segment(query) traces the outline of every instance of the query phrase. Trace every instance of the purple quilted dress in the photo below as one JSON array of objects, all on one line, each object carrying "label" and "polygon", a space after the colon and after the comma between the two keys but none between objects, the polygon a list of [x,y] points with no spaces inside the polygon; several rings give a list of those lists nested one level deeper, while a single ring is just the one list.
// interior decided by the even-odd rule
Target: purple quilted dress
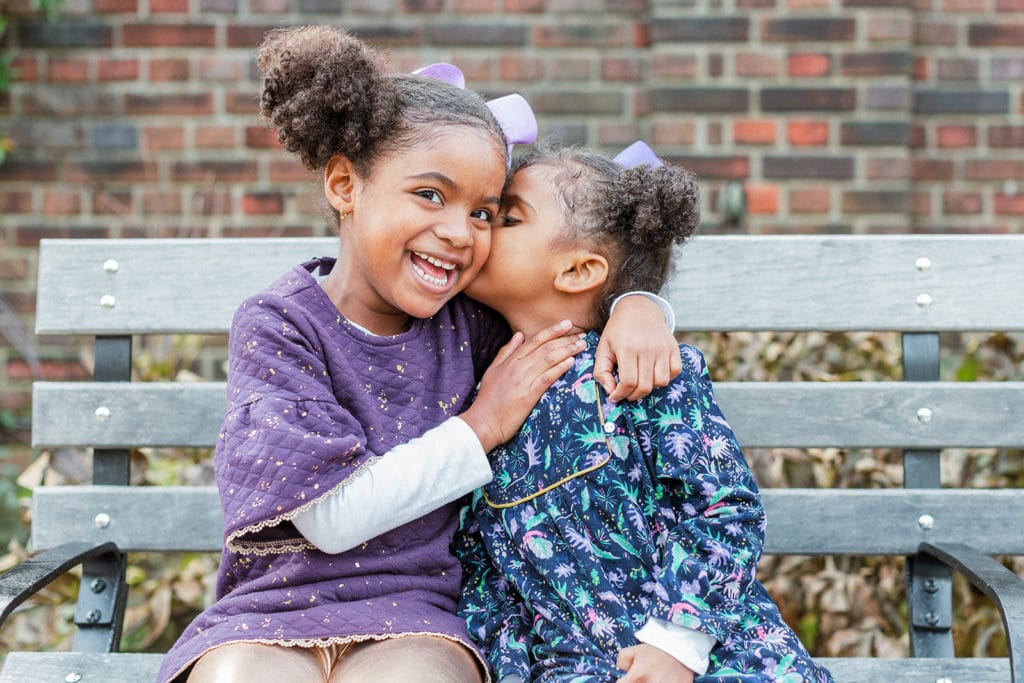
[{"label": "purple quilted dress", "polygon": [[162,662],[159,682],[181,679],[198,657],[216,646],[239,641],[309,646],[423,633],[445,637],[471,646],[464,621],[456,615],[462,571],[450,548],[457,522],[457,507],[452,503],[342,554],[324,554],[307,542],[289,520],[357,475],[371,460],[463,411],[480,376],[508,335],[507,325],[493,312],[460,295],[428,320],[414,320],[408,332],[386,338],[366,335],[343,318],[317,282],[313,270],[325,275],[335,265],[333,259],[317,259],[296,267],[263,292],[245,301],[236,312],[231,329],[227,413],[217,442],[215,463],[226,537],[217,581],[217,601],[188,626]]}]

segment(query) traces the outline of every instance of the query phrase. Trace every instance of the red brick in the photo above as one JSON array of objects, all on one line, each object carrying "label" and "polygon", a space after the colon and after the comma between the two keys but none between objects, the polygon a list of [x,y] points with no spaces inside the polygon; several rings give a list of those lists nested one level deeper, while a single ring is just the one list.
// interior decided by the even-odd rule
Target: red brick
[{"label": "red brick", "polygon": [[39,80],[39,66],[35,57],[31,55],[18,55],[12,59],[10,66],[11,75],[14,82],[33,82]]},{"label": "red brick", "polygon": [[654,121],[652,128],[652,140],[655,145],[690,145],[694,143],[696,138],[696,124],[692,121],[674,118]]},{"label": "red brick", "polygon": [[207,160],[209,161],[180,162],[174,163],[171,172],[172,176],[175,180],[189,182],[242,182],[254,180],[257,175],[257,165],[255,161],[245,160]]},{"label": "red brick", "polygon": [[943,194],[943,210],[945,214],[960,215],[971,215],[981,213],[983,207],[983,203],[981,193],[977,192],[954,192],[950,191]]},{"label": "red brick", "polygon": [[1009,178],[1024,178],[1024,160],[996,159],[973,159],[964,163],[964,175],[969,180],[994,180],[1001,182]]},{"label": "red brick", "polygon": [[991,147],[1024,147],[1024,125],[997,125],[990,128],[988,134],[988,142]]},{"label": "red brick", "polygon": [[204,81],[238,81],[244,77],[246,70],[246,64],[236,59],[228,57],[203,57],[199,63],[199,78]]},{"label": "red brick", "polygon": [[165,24],[127,24],[122,28],[124,46],[130,47],[215,47],[215,26],[206,24],[170,25]]},{"label": "red brick", "polygon": [[33,209],[32,193],[28,191],[5,190],[0,192],[0,214],[23,214],[32,213]]},{"label": "red brick", "polygon": [[166,192],[148,191],[144,193],[142,200],[142,205],[144,213],[148,215],[153,214],[178,214],[182,213],[183,204],[180,192]]},{"label": "red brick", "polygon": [[787,61],[787,71],[789,75],[800,77],[823,77],[829,75],[831,71],[831,59],[829,55],[817,53],[799,53],[788,56]]},{"label": "red brick", "polygon": [[602,62],[601,75],[603,80],[612,82],[637,81],[643,78],[644,70],[644,66],[641,60],[636,58],[604,58]]},{"label": "red brick", "polygon": [[319,173],[315,171],[308,171],[299,161],[289,158],[270,161],[268,165],[268,174],[270,182],[307,182],[318,177]]},{"label": "red brick", "polygon": [[672,78],[693,79],[699,74],[699,65],[697,57],[693,55],[656,54],[653,58],[651,64],[652,76],[658,78]]},{"label": "red brick", "polygon": [[81,197],[78,192],[65,190],[53,190],[49,189],[44,192],[43,199],[43,211],[44,215],[52,216],[59,215],[72,215],[80,213],[82,208]]},{"label": "red brick", "polygon": [[192,210],[195,214],[204,216],[215,215],[231,215],[233,208],[233,203],[230,191],[213,190],[209,191],[202,190],[196,192],[192,199]]},{"label": "red brick", "polygon": [[138,60],[134,59],[117,59],[101,57],[98,63],[98,79],[101,81],[113,81],[136,80],[139,78],[140,69]]},{"label": "red brick", "polygon": [[513,13],[535,13],[542,12],[545,8],[545,4],[546,0],[504,0],[504,8],[506,12]]},{"label": "red brick", "polygon": [[151,12],[155,14],[180,13],[188,12],[188,0],[149,0],[149,7]]},{"label": "red brick", "polygon": [[93,6],[95,11],[99,14],[136,13],[138,9],[138,0],[94,0]]},{"label": "red brick", "polygon": [[273,215],[282,214],[284,210],[284,200],[282,194],[275,192],[268,192],[264,193],[246,193],[242,199],[242,210],[245,215]]},{"label": "red brick", "polygon": [[977,129],[973,126],[940,125],[937,130],[936,140],[937,144],[940,148],[952,148],[975,147],[977,144]]},{"label": "red brick", "polygon": [[92,213],[98,215],[110,215],[125,216],[134,214],[134,200],[131,192],[124,190],[117,191],[99,190],[90,193]]},{"label": "red brick", "polygon": [[533,28],[533,44],[540,48],[565,47],[623,47],[625,43],[625,35],[622,25],[605,25],[589,23],[580,23],[574,24],[560,23],[537,26]]},{"label": "red brick", "polygon": [[490,13],[494,11],[497,4],[497,0],[455,0],[452,4],[452,10],[456,12],[465,13]]},{"label": "red brick", "polygon": [[625,146],[632,143],[641,137],[639,127],[636,123],[624,122],[617,122],[615,123],[602,123],[598,126],[597,135],[597,140],[599,145],[610,146]]},{"label": "red brick", "polygon": [[203,125],[197,127],[195,131],[195,139],[194,143],[197,148],[204,149],[225,149],[237,147],[238,126],[225,126]]},{"label": "red brick", "polygon": [[749,213],[755,215],[768,215],[778,213],[779,187],[776,185],[747,184],[745,188]]},{"label": "red brick", "polygon": [[531,81],[540,79],[542,75],[542,64],[541,60],[517,54],[503,54],[500,60],[500,72],[502,81]]},{"label": "red brick", "polygon": [[151,126],[143,129],[143,148],[154,151],[159,150],[175,150],[184,148],[184,128],[177,126]]},{"label": "red brick", "polygon": [[889,157],[873,157],[867,158],[867,178],[874,180],[903,180],[913,178],[913,165],[911,159],[904,157],[893,158]]},{"label": "red brick", "polygon": [[733,122],[733,141],[738,144],[769,145],[775,143],[776,133],[776,122],[768,120],[741,119]]},{"label": "red brick", "polygon": [[257,125],[251,125],[246,127],[245,132],[245,145],[250,148],[273,149],[278,149],[282,147],[278,140],[277,130],[269,127]]},{"label": "red brick", "polygon": [[185,59],[151,59],[149,69],[149,76],[151,81],[159,82],[166,81],[183,81],[189,79],[190,73],[189,62]]},{"label": "red brick", "polygon": [[873,14],[868,18],[866,31],[868,40],[873,43],[882,42],[894,42],[904,45],[911,43],[915,35],[915,23],[910,17],[903,14],[897,15],[885,15]]},{"label": "red brick", "polygon": [[735,55],[735,67],[738,76],[749,77],[769,77],[781,75],[781,62],[779,58],[773,55],[756,52],[740,52]]},{"label": "red brick", "polygon": [[48,67],[48,79],[53,82],[70,83],[82,83],[88,81],[88,63],[83,59],[68,58],[68,59],[54,58],[50,60]]},{"label": "red brick", "polygon": [[954,174],[955,170],[953,161],[948,159],[931,159],[915,158],[912,165],[913,171],[913,179],[920,181],[950,181],[954,179]]},{"label": "red brick", "polygon": [[12,255],[0,257],[0,280],[15,281],[20,281],[27,280],[29,275],[29,262],[27,258],[14,256]]},{"label": "red brick", "polygon": [[1002,194],[995,194],[994,203],[994,210],[997,215],[1009,215],[1024,216],[1024,194],[1020,193],[1012,195]]},{"label": "red brick", "polygon": [[789,208],[791,212],[802,214],[828,214],[831,204],[830,191],[826,188],[808,188],[804,189],[794,189],[789,191]]},{"label": "red brick", "polygon": [[1024,44],[1024,22],[1004,22],[998,24],[986,23],[971,24],[968,28],[968,44],[973,47],[999,47],[1018,48]]},{"label": "red brick", "polygon": [[943,0],[943,10],[947,12],[980,13],[987,11],[989,3],[988,0]]},{"label": "red brick", "polygon": [[796,146],[822,146],[828,143],[829,137],[829,124],[823,121],[805,120],[795,120],[787,123],[787,139],[790,144]]}]

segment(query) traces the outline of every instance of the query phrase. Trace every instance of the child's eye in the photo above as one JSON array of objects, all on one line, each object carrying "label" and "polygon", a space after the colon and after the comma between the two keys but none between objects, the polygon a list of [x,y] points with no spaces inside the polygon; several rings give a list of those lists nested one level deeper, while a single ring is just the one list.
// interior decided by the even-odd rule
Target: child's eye
[{"label": "child's eye", "polygon": [[505,227],[509,226],[513,226],[521,223],[521,220],[515,217],[510,214],[505,214],[500,217],[500,224]]},{"label": "child's eye", "polygon": [[440,204],[444,202],[439,192],[435,190],[429,189],[423,189],[421,190],[417,190],[416,194],[426,199],[431,202]]},{"label": "child's eye", "polygon": [[489,224],[493,219],[493,214],[490,210],[484,209],[479,209],[471,213],[471,216],[476,219],[485,221]]}]

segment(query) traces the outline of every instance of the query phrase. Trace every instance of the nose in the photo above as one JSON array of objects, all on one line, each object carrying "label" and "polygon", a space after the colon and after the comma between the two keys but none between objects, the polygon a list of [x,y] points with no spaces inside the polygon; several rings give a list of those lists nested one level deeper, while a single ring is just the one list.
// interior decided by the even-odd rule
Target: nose
[{"label": "nose", "polygon": [[456,248],[464,248],[471,247],[474,241],[473,228],[470,217],[465,215],[460,215],[454,211],[447,214],[435,225],[434,232],[440,238]]}]

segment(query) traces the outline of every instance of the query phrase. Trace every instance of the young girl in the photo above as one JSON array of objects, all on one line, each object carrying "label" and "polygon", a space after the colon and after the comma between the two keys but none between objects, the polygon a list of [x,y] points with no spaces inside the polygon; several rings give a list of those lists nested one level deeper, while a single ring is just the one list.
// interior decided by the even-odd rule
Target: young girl
[{"label": "young girl", "polygon": [[656,290],[666,281],[674,243],[682,243],[698,225],[697,184],[685,170],[663,166],[641,142],[615,161],[596,154],[571,150],[535,152],[517,164],[493,235],[491,257],[466,292],[498,310],[512,326],[531,334],[568,314],[586,334],[587,348],[578,354],[572,368],[551,386],[515,437],[489,454],[495,479],[474,494],[458,539],[466,574],[460,609],[499,681],[623,681],[830,681],[830,674],[813,662],[754,575],[761,551],[765,519],[755,482],[732,432],[715,402],[705,360],[697,349],[683,345],[684,371],[668,386],[639,401],[613,403],[594,379],[595,350],[612,296],[634,287]]},{"label": "young girl", "polygon": [[[526,341],[519,333],[508,344],[509,328],[494,312],[459,295],[488,257],[491,225],[507,175],[508,142],[500,124],[479,96],[431,77],[387,74],[367,47],[341,30],[321,26],[273,31],[262,45],[257,60],[265,76],[261,112],[278,128],[281,142],[311,169],[323,169],[325,196],[338,217],[343,246],[337,259],[318,258],[298,266],[238,308],[231,328],[227,411],[214,456],[226,530],[215,603],[194,620],[163,660],[159,680],[219,681],[480,681],[482,664],[456,611],[461,570],[450,548],[457,523],[455,500],[492,477],[485,453],[512,435],[549,383],[563,373],[583,341],[562,322]],[[660,310],[635,296],[615,316],[641,330],[664,325]],[[615,388],[629,394],[662,380],[644,351],[638,361],[635,346],[615,352],[638,370],[635,387]],[[468,400],[479,380],[479,394],[471,407]]]}]

